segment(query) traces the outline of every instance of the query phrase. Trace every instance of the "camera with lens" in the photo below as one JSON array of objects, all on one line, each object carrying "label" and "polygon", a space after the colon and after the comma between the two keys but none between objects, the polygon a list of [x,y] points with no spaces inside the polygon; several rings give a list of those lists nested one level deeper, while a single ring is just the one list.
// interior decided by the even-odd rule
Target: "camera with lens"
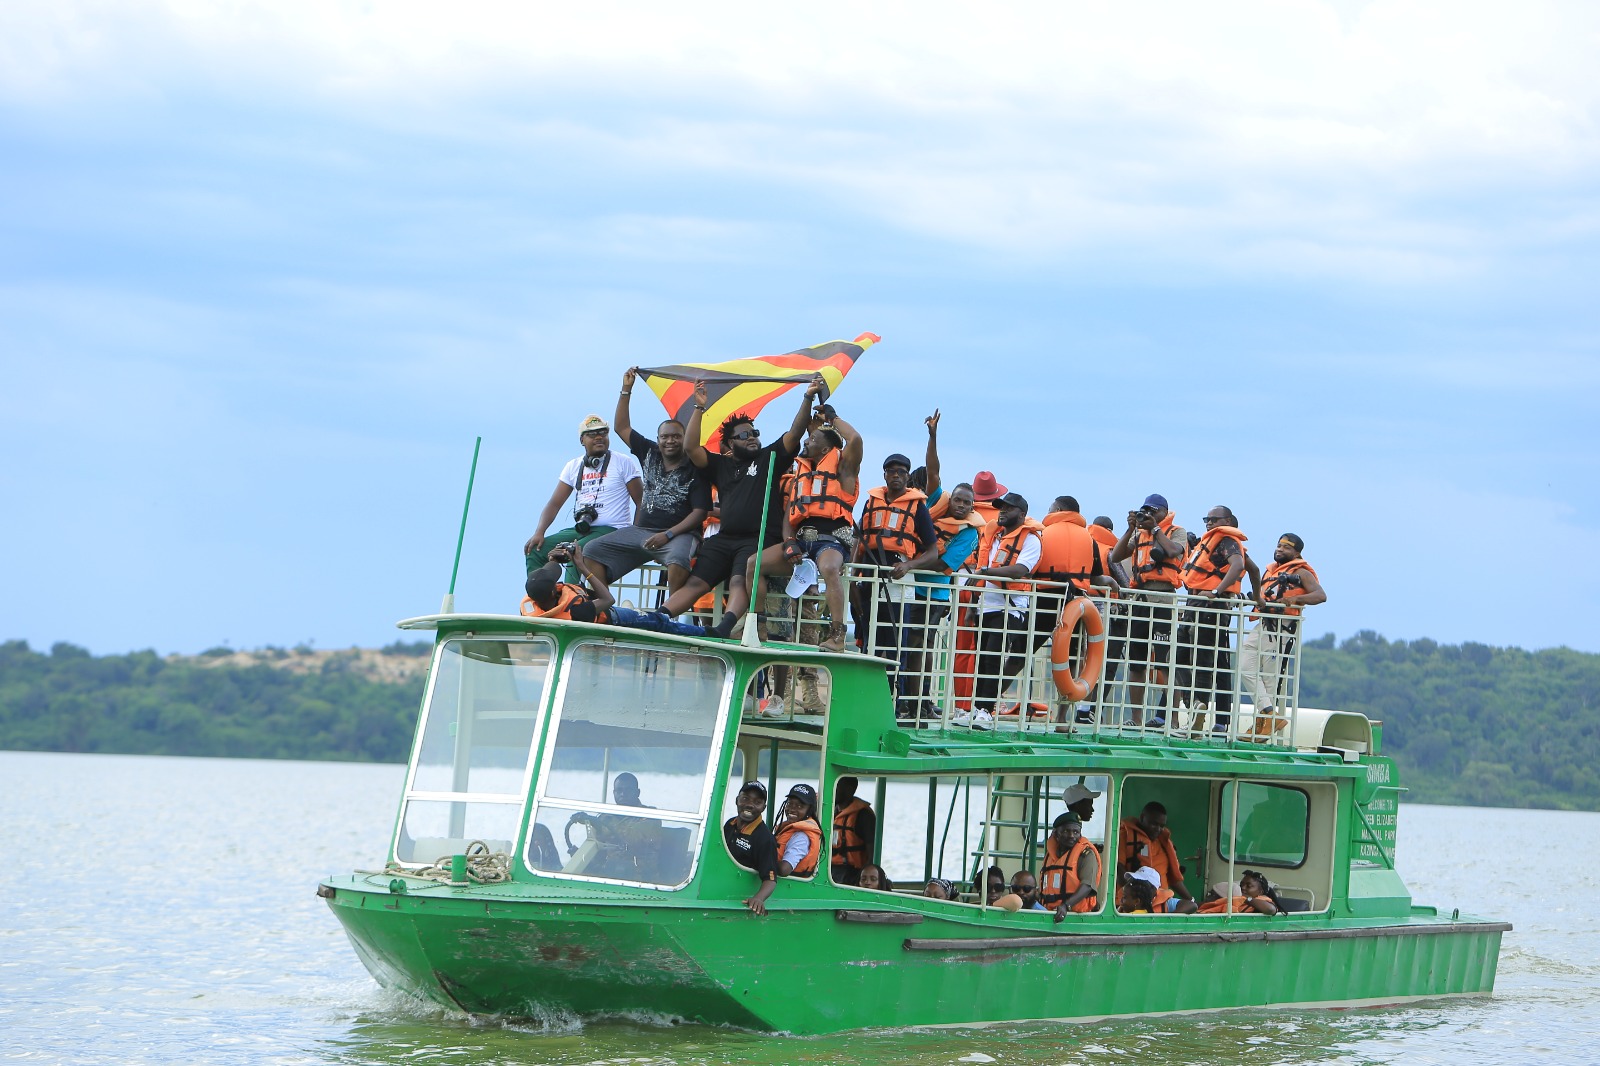
[{"label": "camera with lens", "polygon": [[591,531],[593,525],[598,518],[598,508],[592,503],[586,503],[574,510],[574,528],[580,535],[587,536]]}]

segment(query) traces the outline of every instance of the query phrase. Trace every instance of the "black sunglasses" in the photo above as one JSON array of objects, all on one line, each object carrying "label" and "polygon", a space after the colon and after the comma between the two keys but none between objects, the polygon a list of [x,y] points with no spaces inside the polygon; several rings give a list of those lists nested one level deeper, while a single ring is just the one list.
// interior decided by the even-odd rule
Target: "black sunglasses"
[{"label": "black sunglasses", "polygon": [[759,438],[760,435],[758,430],[753,427],[748,430],[731,434],[731,439],[741,441],[753,438]]}]

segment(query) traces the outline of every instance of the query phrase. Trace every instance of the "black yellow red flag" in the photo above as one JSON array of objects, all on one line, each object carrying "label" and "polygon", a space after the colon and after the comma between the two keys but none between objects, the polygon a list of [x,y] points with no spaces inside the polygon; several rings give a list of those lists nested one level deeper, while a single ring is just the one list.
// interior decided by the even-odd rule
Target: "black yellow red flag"
[{"label": "black yellow red flag", "polygon": [[688,363],[639,368],[638,375],[658,397],[670,416],[687,425],[693,412],[693,392],[695,381],[704,381],[707,389],[707,409],[702,415],[701,445],[714,450],[720,446],[720,428],[736,412],[755,418],[768,403],[797,386],[809,382],[813,374],[822,373],[829,394],[836,389],[864,352],[882,338],[872,333],[863,333],[851,341],[835,340],[779,355],[766,355],[715,363]]}]

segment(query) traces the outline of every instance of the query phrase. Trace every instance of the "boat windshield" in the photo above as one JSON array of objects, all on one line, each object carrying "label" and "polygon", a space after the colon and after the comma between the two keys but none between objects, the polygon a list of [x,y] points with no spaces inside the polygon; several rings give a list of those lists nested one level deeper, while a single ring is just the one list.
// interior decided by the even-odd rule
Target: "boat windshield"
[{"label": "boat windshield", "polygon": [[729,664],[718,656],[586,641],[573,647],[565,664],[556,718],[539,776],[537,804],[528,839],[527,861],[532,868],[576,876],[674,887],[688,881],[705,822],[711,784],[710,765],[720,744],[730,683]]},{"label": "boat windshield", "polygon": [[494,851],[512,852],[527,791],[532,744],[555,650],[547,638],[504,639],[447,639],[439,645],[424,706],[423,719],[408,776],[404,812],[395,843],[395,858],[402,863],[427,864],[463,851],[470,842],[481,839]]}]

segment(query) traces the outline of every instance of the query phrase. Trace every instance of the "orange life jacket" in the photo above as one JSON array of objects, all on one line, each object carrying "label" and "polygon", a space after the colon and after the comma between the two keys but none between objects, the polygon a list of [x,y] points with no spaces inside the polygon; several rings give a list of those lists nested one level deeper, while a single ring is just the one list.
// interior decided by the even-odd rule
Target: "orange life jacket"
[{"label": "orange life jacket", "polygon": [[1096,542],[1086,528],[1086,523],[1082,515],[1076,512],[1054,512],[1045,516],[1041,536],[1041,556],[1032,573],[1039,579],[1067,582],[1082,592],[1090,591],[1096,556]]},{"label": "orange life jacket", "polygon": [[[1085,850],[1093,851],[1098,859],[1098,849],[1089,841],[1081,837],[1065,857],[1060,854],[1053,835],[1046,840],[1046,857],[1039,876],[1039,900],[1047,908],[1053,910],[1076,891],[1082,883],[1078,873],[1079,859]],[[1073,912],[1084,913],[1096,910],[1098,892],[1092,892],[1070,908]]]},{"label": "orange life jacket", "polygon": [[[1184,587],[1191,592],[1211,591],[1219,589],[1228,567],[1228,559],[1221,551],[1222,540],[1230,538],[1238,543],[1240,552],[1244,552],[1243,543],[1247,538],[1237,528],[1229,526],[1214,526],[1206,531],[1190,554],[1182,570]],[[1242,568],[1225,592],[1236,593],[1244,572]]]},{"label": "orange life jacket", "polygon": [[[954,572],[942,562],[942,557],[951,541],[963,530],[970,527],[980,530],[980,544],[982,539],[982,531],[985,527],[985,522],[974,510],[964,519],[954,519],[947,514],[935,520],[937,549],[941,557],[939,565],[944,573]],[[972,567],[977,556],[977,547],[959,564],[958,569]]]},{"label": "orange life jacket", "polygon": [[[1008,532],[1002,531],[997,521],[987,525],[983,528],[977,553],[978,565],[982,567],[997,567],[1010,565],[1018,558],[1028,536],[1041,537],[1045,527],[1037,520],[1025,517],[1016,528]],[[1034,587],[1029,580],[1011,580],[984,578],[984,582],[995,588],[1028,593]]]},{"label": "orange life jacket", "polygon": [[1120,896],[1119,908],[1128,913],[1165,913],[1166,909],[1165,904],[1174,898],[1174,893],[1165,887],[1161,887],[1155,891],[1149,911],[1142,908],[1130,908],[1130,904],[1138,902],[1129,889],[1125,888],[1121,891]]},{"label": "orange life jacket", "polygon": [[820,828],[814,819],[805,818],[781,825],[776,832],[777,849],[780,859],[789,840],[796,832],[802,833],[809,839],[810,847],[808,853],[793,870],[791,876],[806,876],[814,872],[818,864],[821,849],[822,839]]},{"label": "orange life jacket", "polygon": [[841,453],[840,449],[834,448],[814,463],[802,456],[796,459],[793,475],[786,475],[785,495],[788,501],[788,521],[795,530],[808,518],[851,521],[859,493],[859,479],[854,492],[844,493],[838,469]]},{"label": "orange life jacket", "polygon": [[880,486],[869,491],[860,523],[860,546],[863,551],[875,551],[908,559],[920,554],[922,548],[916,534],[915,512],[918,504],[926,501],[926,494],[914,488],[908,488],[892,502],[886,499],[886,487]]},{"label": "orange life jacket", "polygon": [[[1132,579],[1135,586],[1141,588],[1152,582],[1164,582],[1176,588],[1181,582],[1181,558],[1168,558],[1157,564],[1151,555],[1154,548],[1154,531],[1141,528],[1137,531],[1133,556]],[[1175,516],[1171,512],[1158,523],[1158,529],[1165,535],[1170,535]]]},{"label": "orange life jacket", "polygon": [[1135,818],[1123,818],[1119,828],[1119,866],[1131,871],[1143,865],[1156,869],[1165,888],[1181,878],[1180,863],[1171,840],[1170,830],[1164,828],[1151,836]]},{"label": "orange life jacket", "polygon": [[[1262,598],[1268,602],[1284,604],[1284,595],[1303,588],[1298,576],[1302,571],[1310,573],[1314,580],[1318,578],[1315,570],[1301,558],[1297,557],[1285,563],[1272,563],[1263,574]],[[1295,617],[1301,613],[1301,608],[1284,605],[1281,614]]]},{"label": "orange life jacket", "polygon": [[846,806],[836,811],[833,818],[833,840],[831,850],[831,867],[849,866],[859,871],[869,862],[866,841],[858,832],[859,815],[863,811],[869,809],[869,803],[856,796]]},{"label": "orange life jacket", "polygon": [[1197,913],[1207,914],[1224,913],[1230,913],[1241,914],[1258,914],[1262,913],[1251,906],[1251,899],[1240,895],[1236,895],[1228,898],[1214,900],[1200,905]]},{"label": "orange life jacket", "polygon": [[[592,596],[582,587],[564,582],[558,582],[556,586],[559,601],[548,610],[542,609],[529,597],[525,596],[521,604],[521,614],[526,617],[571,620],[571,610],[576,604],[590,600]],[[598,610],[596,622],[603,622],[606,618],[606,612]]]}]

